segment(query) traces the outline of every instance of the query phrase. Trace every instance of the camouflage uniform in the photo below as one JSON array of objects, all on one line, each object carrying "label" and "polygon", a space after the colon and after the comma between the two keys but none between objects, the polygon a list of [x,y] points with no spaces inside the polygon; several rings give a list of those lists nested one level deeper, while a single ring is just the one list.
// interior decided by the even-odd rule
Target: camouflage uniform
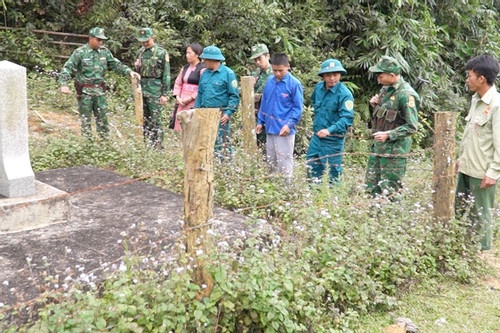
[{"label": "camouflage uniform", "polygon": [[[160,96],[166,97],[170,89],[170,69],[169,56],[167,51],[155,43],[151,48],[141,47],[136,54],[136,59],[140,60],[140,65],[134,68],[141,76],[141,85],[143,96],[143,101],[144,123],[143,129],[144,137],[148,139],[151,144],[156,145],[161,145],[163,138],[162,115],[163,105],[160,104]],[[149,28],[142,28],[139,32],[138,40],[144,42],[153,37],[153,31]]]},{"label": "camouflage uniform", "polygon": [[[260,107],[262,94],[268,77],[272,74],[272,67],[271,64],[264,72],[258,67],[251,72],[252,77],[256,78],[256,82],[254,86],[255,106],[256,120],[257,122],[257,115]],[[265,44],[258,44],[252,47],[252,53],[249,59],[254,59],[264,54],[269,54],[269,50]],[[258,145],[266,145],[266,134],[264,126],[261,133],[257,135],[257,141]]]},{"label": "camouflage uniform", "polygon": [[[389,195],[401,189],[402,185],[401,180],[405,173],[407,157],[402,155],[409,153],[411,145],[411,137],[418,129],[418,121],[417,112],[420,102],[419,96],[411,86],[401,77],[395,84],[383,87],[379,93],[381,100],[380,104],[372,108],[371,128],[374,132],[387,131],[390,137],[384,142],[374,142],[371,147],[371,155],[368,161],[365,181],[367,189],[372,195],[379,194]],[[385,72],[399,75],[401,70],[400,66],[394,58],[384,56],[376,65],[370,68],[370,72],[377,73]]]},{"label": "camouflage uniform", "polygon": [[[107,105],[105,93],[106,89],[105,82],[105,73],[108,68],[120,74],[129,74],[131,69],[116,59],[108,49],[102,46],[95,50],[87,44],[75,50],[62,68],[59,78],[61,86],[67,86],[73,72],[76,71],[75,80],[75,87],[77,91],[78,107],[81,118],[82,125],[81,126],[82,134],[88,137],[91,136],[91,117],[94,113],[97,133],[104,139],[108,136],[109,130],[107,116]],[[104,35],[104,30],[100,28],[92,28],[89,33],[90,36],[102,39],[108,39]]]}]

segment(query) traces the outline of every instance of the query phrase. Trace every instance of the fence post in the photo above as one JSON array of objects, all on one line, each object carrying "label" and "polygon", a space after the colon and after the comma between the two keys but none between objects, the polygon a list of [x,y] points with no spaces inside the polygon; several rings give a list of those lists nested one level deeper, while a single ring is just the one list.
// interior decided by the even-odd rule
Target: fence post
[{"label": "fence post", "polygon": [[242,76],[241,90],[242,98],[241,97],[242,113],[243,137],[243,148],[245,153],[251,156],[257,156],[258,151],[256,139],[255,126],[256,128],[254,105],[254,78],[250,76]]},{"label": "fence post", "polygon": [[435,112],[435,129],[434,152],[433,185],[432,183],[433,203],[433,216],[435,220],[446,222],[454,217],[454,203],[456,187],[455,162],[455,133],[456,113],[452,112]]},{"label": "fence post", "polygon": [[212,167],[213,167],[214,147],[220,119],[220,108],[205,108],[201,109],[186,110],[179,112],[178,116],[183,130],[182,135],[185,167],[184,188],[184,218],[183,233],[186,250],[189,256],[195,260],[189,264],[193,269],[193,281],[203,289],[196,295],[200,299],[211,294],[213,286],[213,281],[210,275],[206,270],[204,260],[199,258],[199,254],[206,254],[208,242],[208,222],[213,216],[213,203],[214,183]]}]

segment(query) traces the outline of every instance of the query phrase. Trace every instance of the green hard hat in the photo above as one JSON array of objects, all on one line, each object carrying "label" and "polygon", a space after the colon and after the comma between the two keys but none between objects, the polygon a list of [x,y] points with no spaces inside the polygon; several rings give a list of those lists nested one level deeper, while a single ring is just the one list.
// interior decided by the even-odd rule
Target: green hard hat
[{"label": "green hard hat", "polygon": [[398,75],[401,73],[401,67],[397,60],[395,58],[388,56],[382,56],[381,58],[376,65],[370,67],[368,71],[375,73],[392,73]]},{"label": "green hard hat", "polygon": [[139,38],[137,38],[139,42],[145,42],[149,40],[149,39],[153,37],[153,30],[150,28],[142,28],[139,30],[138,37]]},{"label": "green hard hat", "polygon": [[251,49],[251,54],[250,59],[254,59],[264,54],[268,54],[269,52],[268,47],[264,44],[255,44]]},{"label": "green hard hat", "polygon": [[95,27],[89,30],[89,36],[95,37],[100,39],[104,39],[104,40],[108,39],[104,34],[104,29],[99,27]]},{"label": "green hard hat", "polygon": [[226,59],[225,58],[222,54],[221,50],[217,47],[213,45],[212,46],[208,46],[203,49],[203,52],[199,57],[203,59],[216,60],[222,61]]},{"label": "green hard hat", "polygon": [[339,73],[346,74],[347,72],[342,65],[337,59],[329,59],[325,61],[324,61],[321,66],[318,75],[321,76],[326,73]]}]

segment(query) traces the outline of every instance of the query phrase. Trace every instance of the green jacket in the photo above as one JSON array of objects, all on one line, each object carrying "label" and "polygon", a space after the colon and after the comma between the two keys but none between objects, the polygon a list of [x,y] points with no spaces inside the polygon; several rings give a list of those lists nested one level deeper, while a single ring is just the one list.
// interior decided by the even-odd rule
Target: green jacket
[{"label": "green jacket", "polygon": [[[129,74],[131,69],[117,60],[106,47],[101,47],[97,50],[93,50],[87,43],[74,51],[63,67],[60,74],[59,79],[61,86],[67,86],[73,72],[76,71],[75,80],[85,85],[97,85],[105,83],[105,73],[108,68],[120,74]],[[105,90],[101,87],[83,87],[83,93],[88,95],[101,96],[105,94]]]},{"label": "green jacket", "polygon": [[135,68],[137,72],[141,75],[141,86],[144,95],[154,97],[166,96],[170,90],[170,84],[171,80],[170,75],[170,65],[168,52],[164,49],[156,44],[154,44],[151,48],[147,49],[143,47],[139,49],[136,55],[136,59],[140,59],[141,65]]},{"label": "green jacket", "polygon": [[257,78],[256,84],[255,84],[254,88],[254,92],[257,94],[262,94],[266,82],[268,77],[272,74],[272,66],[270,65],[267,70],[263,71],[261,69],[257,67],[256,69],[251,72],[251,76]]},{"label": "green jacket", "polygon": [[500,179],[500,94],[493,85],[481,98],[477,92],[473,95],[469,112],[466,118],[466,125],[460,146],[459,163],[459,172],[475,178],[481,179],[487,176],[493,179]]},{"label": "green jacket", "polygon": [[410,152],[411,140],[411,135],[417,132],[418,128],[418,116],[417,112],[420,104],[420,100],[419,96],[411,86],[401,77],[395,84],[391,86],[383,87],[381,91],[381,103],[373,109],[372,116],[372,129],[375,131],[389,131],[389,138],[384,142],[374,142],[373,147],[373,152],[383,154],[404,154]]}]

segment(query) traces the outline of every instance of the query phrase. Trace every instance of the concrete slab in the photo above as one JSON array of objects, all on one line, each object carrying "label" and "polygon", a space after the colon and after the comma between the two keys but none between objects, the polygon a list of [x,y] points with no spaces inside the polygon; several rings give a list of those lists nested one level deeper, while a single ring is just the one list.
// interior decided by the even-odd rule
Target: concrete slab
[{"label": "concrete slab", "polygon": [[0,233],[17,231],[30,229],[68,221],[70,217],[70,210],[69,195],[65,192],[39,181],[35,181],[35,195],[10,198],[0,198]]},{"label": "concrete slab", "polygon": [[[142,181],[134,181],[118,174],[89,166],[83,166],[36,173],[36,179],[68,193],[72,204],[71,219],[66,223],[56,224],[41,228],[5,234],[0,234],[0,302],[7,306],[34,299],[46,290],[61,288],[76,281],[97,283],[108,271],[119,267],[125,253],[124,239],[126,240],[129,252],[139,256],[171,259],[172,245],[178,240],[181,233],[183,206],[182,196]],[[244,217],[228,211],[215,209],[214,231],[220,235],[220,241],[230,241],[236,238],[243,238],[248,229]]]}]

